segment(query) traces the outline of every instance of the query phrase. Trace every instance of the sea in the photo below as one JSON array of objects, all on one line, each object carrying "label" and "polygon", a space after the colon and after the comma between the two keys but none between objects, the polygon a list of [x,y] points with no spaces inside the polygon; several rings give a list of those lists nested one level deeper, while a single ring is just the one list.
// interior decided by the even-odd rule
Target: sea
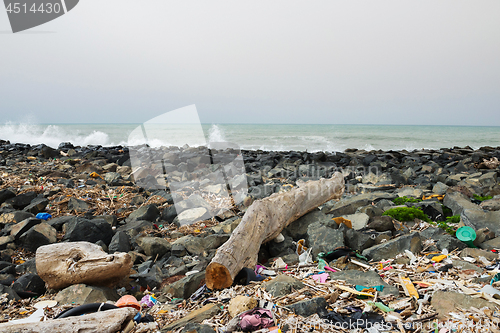
[{"label": "sea", "polygon": [[475,149],[485,146],[500,147],[500,127],[456,126],[371,125],[285,124],[199,124],[199,126],[157,124],[149,127],[139,124],[46,124],[6,123],[0,126],[0,139],[8,140],[12,143],[43,144],[57,148],[61,142],[70,142],[76,146],[96,145],[107,146],[131,146],[146,143],[153,147],[166,146],[182,146],[186,144],[193,146],[205,145],[218,142],[227,142],[242,149],[251,150],[280,151],[303,151],[314,152],[318,151],[341,152],[349,148],[368,150],[403,150],[436,149],[468,146]]}]

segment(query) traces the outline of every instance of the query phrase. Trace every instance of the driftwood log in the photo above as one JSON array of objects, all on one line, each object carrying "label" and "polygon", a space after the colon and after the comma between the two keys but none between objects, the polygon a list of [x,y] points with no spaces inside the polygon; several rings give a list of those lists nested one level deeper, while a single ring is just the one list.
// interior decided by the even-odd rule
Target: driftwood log
[{"label": "driftwood log", "polygon": [[98,312],[81,316],[63,318],[59,319],[43,321],[35,323],[10,323],[0,324],[0,331],[4,333],[54,333],[58,332],[71,333],[94,332],[107,333],[115,333],[123,330],[129,321],[132,321],[138,310],[129,307]]},{"label": "driftwood log", "polygon": [[287,192],[272,195],[264,199],[255,201],[247,210],[239,225],[233,232],[229,240],[220,247],[206,270],[206,284],[209,289],[216,290],[227,288],[231,286],[235,277],[243,267],[254,267],[257,262],[258,252],[261,245],[277,237],[283,229],[291,223],[329,200],[340,198],[344,190],[344,179],[342,173],[336,173],[329,179],[321,179],[317,181],[309,181]]},{"label": "driftwood log", "polygon": [[55,289],[60,289],[75,284],[83,283],[91,285],[111,287],[115,285],[121,280],[129,275],[133,263],[129,254],[125,253],[108,254],[98,245],[87,242],[72,242],[68,243],[59,243],[39,247],[36,252],[36,263],[37,273],[41,279],[45,281],[48,288]]}]

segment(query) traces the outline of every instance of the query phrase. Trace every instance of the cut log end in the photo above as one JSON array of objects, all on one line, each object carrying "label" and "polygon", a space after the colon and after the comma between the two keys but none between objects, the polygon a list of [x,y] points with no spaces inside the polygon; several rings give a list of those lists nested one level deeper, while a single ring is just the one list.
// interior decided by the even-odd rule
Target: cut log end
[{"label": "cut log end", "polygon": [[206,286],[211,290],[219,290],[227,288],[231,286],[233,282],[233,279],[229,271],[225,266],[220,264],[216,262],[211,262],[207,268],[205,277],[206,281]]}]

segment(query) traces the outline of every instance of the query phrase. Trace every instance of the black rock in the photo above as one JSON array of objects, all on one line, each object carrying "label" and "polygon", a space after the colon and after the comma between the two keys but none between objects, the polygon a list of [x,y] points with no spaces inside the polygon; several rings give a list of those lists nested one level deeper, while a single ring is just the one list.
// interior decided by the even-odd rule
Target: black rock
[{"label": "black rock", "polygon": [[36,193],[32,191],[31,191],[16,196],[12,198],[5,201],[6,203],[10,204],[16,209],[23,209],[31,203],[31,201],[37,197]]},{"label": "black rock", "polygon": [[19,239],[19,243],[26,249],[29,251],[34,252],[41,246],[52,244],[57,242],[57,232],[55,228],[46,223],[40,223],[28,230],[27,232],[23,233]]},{"label": "black rock", "polygon": [[34,198],[29,205],[24,208],[24,211],[26,211],[36,215],[37,214],[44,211],[49,202],[46,198]]},{"label": "black rock", "polygon": [[129,236],[123,231],[119,231],[117,232],[116,232],[111,241],[108,247],[108,249],[109,253],[120,252],[129,252],[131,249]]},{"label": "black rock", "polygon": [[169,223],[172,223],[177,215],[176,208],[175,210],[175,205],[170,205],[163,210],[162,215],[162,220],[163,220]]},{"label": "black rock", "polygon": [[87,241],[95,244],[98,240],[102,240],[106,245],[110,244],[112,238],[114,234],[111,226],[105,220],[101,219],[88,220],[83,218],[78,218],[70,220],[67,224],[67,228],[66,233],[63,238],[63,240],[74,241]]},{"label": "black rock", "polygon": [[37,274],[36,265],[36,258],[32,258],[21,264],[16,266],[15,269],[18,274],[22,274],[29,273]]},{"label": "black rock", "polygon": [[0,205],[9,199],[13,198],[16,196],[15,193],[7,189],[2,189],[4,190],[0,190]]},{"label": "black rock", "polygon": [[151,204],[142,207],[133,212],[127,217],[126,221],[128,222],[138,220],[143,220],[153,222],[160,216],[160,212],[156,206],[157,205]]},{"label": "black rock", "polygon": [[308,317],[314,314],[317,314],[321,316],[325,316],[327,312],[326,308],[327,304],[324,297],[318,297],[302,301],[286,306],[286,308],[291,310],[298,315],[304,317]]},{"label": "black rock", "polygon": [[0,284],[0,295],[7,294],[8,294],[7,297],[9,300],[19,300],[21,299],[17,293],[11,288]]},{"label": "black rock", "polygon": [[37,275],[32,273],[28,273],[18,278],[12,286],[12,289],[18,293],[23,292],[32,292],[40,295],[44,294],[46,290],[45,286],[45,282]]}]

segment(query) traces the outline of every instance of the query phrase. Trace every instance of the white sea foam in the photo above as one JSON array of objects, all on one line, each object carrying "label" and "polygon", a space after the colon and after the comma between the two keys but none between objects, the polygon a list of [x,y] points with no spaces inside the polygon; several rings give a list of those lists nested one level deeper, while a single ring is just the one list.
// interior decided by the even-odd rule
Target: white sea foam
[{"label": "white sea foam", "polygon": [[25,123],[16,124],[14,123],[7,123],[4,125],[0,125],[0,139],[7,140],[13,143],[23,143],[35,145],[38,144],[45,144],[52,147],[57,147],[62,142],[70,142],[74,144],[83,146],[88,145],[110,145],[109,135],[101,131],[94,130],[89,133],[83,133],[80,131],[73,131],[70,129],[65,129],[58,125],[40,125]]}]

